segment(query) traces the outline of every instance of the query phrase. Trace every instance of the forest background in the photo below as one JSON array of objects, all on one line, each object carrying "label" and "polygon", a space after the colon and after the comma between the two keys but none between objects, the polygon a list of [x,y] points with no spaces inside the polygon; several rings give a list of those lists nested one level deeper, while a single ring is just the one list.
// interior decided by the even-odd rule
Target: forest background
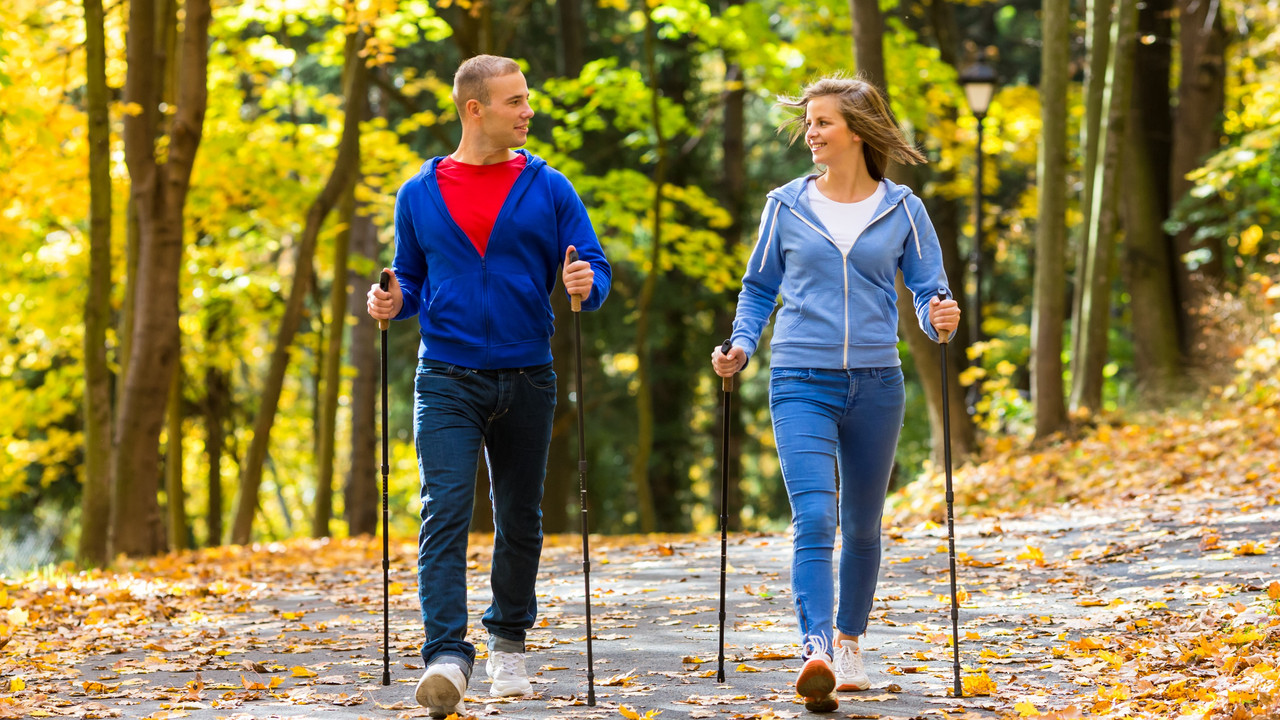
[{"label": "forest background", "polygon": [[[0,238],[4,238],[0,371],[0,573],[75,556],[87,564],[187,547],[283,538],[374,533],[378,516],[378,332],[364,311],[364,292],[390,258],[393,193],[427,158],[452,151],[459,131],[448,88],[459,60],[486,51],[525,62],[537,114],[528,147],[567,174],[582,194],[614,268],[614,293],[601,311],[582,317],[591,530],[604,533],[709,530],[717,524],[720,391],[708,357],[729,330],[738,283],[767,190],[812,169],[805,152],[774,132],[786,115],[774,103],[823,73],[855,70],[882,86],[930,164],[892,173],[925,198],[967,319],[948,349],[951,443],[958,463],[1062,441],[1117,413],[1170,413],[1231,397],[1273,406],[1277,397],[1280,178],[1271,151],[1280,133],[1280,2],[1236,0],[1015,0],[761,0],[434,0],[153,0],[12,0],[0,6]],[[780,529],[790,518],[767,418],[767,352],[742,375],[731,421],[730,518],[734,529]],[[937,349],[908,321],[902,328],[909,406],[894,477],[897,489],[939,472],[941,374]],[[390,334],[390,490],[394,534],[415,533],[418,485],[411,431],[415,325],[394,322]],[[569,304],[557,292],[555,352],[561,390],[543,508],[548,533],[579,529]],[[960,78],[981,63],[1000,81],[982,119],[969,108]],[[475,528],[490,527],[486,501],[479,501]]]}]

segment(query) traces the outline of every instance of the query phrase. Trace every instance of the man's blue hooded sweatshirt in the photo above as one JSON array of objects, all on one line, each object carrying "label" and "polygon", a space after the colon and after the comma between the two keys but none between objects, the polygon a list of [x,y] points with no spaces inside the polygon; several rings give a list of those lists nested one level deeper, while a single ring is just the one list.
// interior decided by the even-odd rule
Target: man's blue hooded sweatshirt
[{"label": "man's blue hooded sweatshirt", "polygon": [[449,214],[434,174],[441,157],[432,158],[398,191],[394,215],[396,246],[393,268],[403,291],[403,306],[396,320],[418,315],[421,333],[419,357],[476,369],[499,369],[542,365],[552,361],[550,341],[555,325],[549,298],[568,247],[574,246],[581,260],[591,263],[594,273],[593,290],[582,303],[582,310],[599,309],[610,289],[611,271],[582,201],[566,177],[526,150],[516,150],[527,159],[498,214],[483,257]]},{"label": "man's blue hooded sweatshirt", "polygon": [[804,176],[770,192],[761,221],[759,236],[744,277],[731,342],[752,356],[780,293],[782,301],[771,344],[772,367],[843,369],[898,366],[898,315],[896,306],[895,275],[900,268],[913,297],[915,313],[921,329],[936,342],[937,332],[928,321],[929,300],[948,288],[938,240],[921,200],[908,188],[883,179],[886,193],[867,226],[847,254],[842,252],[810,206],[805,185],[817,176]]}]

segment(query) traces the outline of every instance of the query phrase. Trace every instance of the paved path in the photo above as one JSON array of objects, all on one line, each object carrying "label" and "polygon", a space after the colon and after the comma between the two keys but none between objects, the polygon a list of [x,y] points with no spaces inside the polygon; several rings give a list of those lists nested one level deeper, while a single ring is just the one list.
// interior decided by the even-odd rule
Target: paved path
[{"label": "paved path", "polygon": [[[953,698],[945,527],[889,532],[871,631],[864,641],[873,688],[842,695],[838,718],[995,717],[1030,697],[1038,708],[1061,707],[1093,692],[1108,672],[1063,655],[1065,643],[1118,631],[1127,624],[1213,602],[1230,602],[1233,594],[1256,590],[1277,576],[1280,506],[1221,500],[1187,504],[1170,497],[1099,511],[1049,511],[1016,520],[960,525],[961,647],[966,675],[989,677],[994,696]],[[309,547],[313,562],[300,560],[295,545],[219,564],[228,577],[199,577],[210,610],[145,618],[144,640],[121,638],[119,653],[98,653],[74,668],[53,668],[15,696],[19,703],[35,694],[67,716],[247,720],[273,718],[405,718],[426,716],[411,698],[421,668],[412,545],[396,546],[393,560],[392,685],[382,687],[380,542]],[[808,715],[791,691],[799,652],[788,584],[789,540],[778,535],[730,537],[726,683],[716,683],[719,538],[593,538],[592,607],[597,705],[587,707],[580,537],[550,539],[539,582],[540,623],[528,637],[536,697],[512,701],[489,699],[483,670],[478,668],[466,698],[474,716],[522,719],[642,717],[751,719],[788,718]],[[471,556],[471,615],[480,641],[478,618],[487,600],[487,548],[476,547]],[[1268,555],[1235,555],[1228,548],[1249,539],[1271,544]]]}]

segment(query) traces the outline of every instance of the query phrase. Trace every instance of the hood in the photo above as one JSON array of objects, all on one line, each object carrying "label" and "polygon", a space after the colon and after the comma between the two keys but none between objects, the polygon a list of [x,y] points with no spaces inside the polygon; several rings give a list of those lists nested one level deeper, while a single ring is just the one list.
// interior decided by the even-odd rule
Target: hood
[{"label": "hood", "polygon": [[[547,164],[546,161],[523,148],[513,150],[518,154],[525,156],[526,160],[526,168],[535,170]],[[424,162],[420,169],[420,174],[434,174],[437,165],[447,157],[447,155],[430,158]]]},{"label": "hood", "polygon": [[[791,208],[804,207],[807,211],[808,205],[806,194],[806,187],[808,182],[821,176],[815,173],[797,178],[769,192],[767,197],[775,200]],[[906,197],[913,194],[911,189],[904,185],[899,185],[886,178],[881,181],[885,186],[886,194],[881,206],[891,206],[903,201]]]}]

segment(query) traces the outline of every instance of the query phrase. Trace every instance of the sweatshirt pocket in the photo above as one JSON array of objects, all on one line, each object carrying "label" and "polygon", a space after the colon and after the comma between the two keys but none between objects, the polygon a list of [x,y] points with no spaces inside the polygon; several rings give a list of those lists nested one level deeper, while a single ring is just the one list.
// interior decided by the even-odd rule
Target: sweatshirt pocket
[{"label": "sweatshirt pocket", "polygon": [[482,276],[477,272],[447,279],[435,288],[425,311],[426,321],[423,326],[425,336],[457,344],[476,346],[485,345],[485,328],[483,299],[481,294]]},{"label": "sweatshirt pocket", "polygon": [[850,309],[850,342],[855,345],[869,344],[877,345],[897,343],[896,312],[889,297],[882,292],[876,291],[864,291],[852,293],[849,301]]},{"label": "sweatshirt pocket", "polygon": [[552,335],[553,322],[548,293],[527,275],[490,273],[488,280],[488,300],[490,305],[492,345],[516,344],[547,339]]},{"label": "sweatshirt pocket", "polygon": [[775,338],[775,342],[781,339],[790,343],[808,345],[838,345],[844,341],[844,294],[838,290],[825,290],[808,292],[793,312],[787,314],[785,305],[779,316],[782,329],[781,338]]}]

